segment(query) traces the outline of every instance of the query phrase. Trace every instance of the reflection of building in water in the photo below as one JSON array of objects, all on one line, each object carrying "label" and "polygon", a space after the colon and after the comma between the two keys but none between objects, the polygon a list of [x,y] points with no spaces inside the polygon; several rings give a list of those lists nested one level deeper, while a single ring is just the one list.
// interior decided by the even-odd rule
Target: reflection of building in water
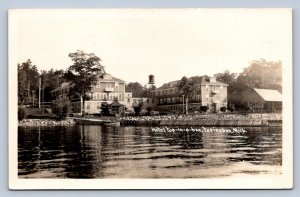
[{"label": "reflection of building in water", "polygon": [[203,148],[202,150],[205,155],[203,159],[205,167],[206,166],[224,166],[229,165],[229,156],[230,158],[229,150],[229,146],[227,140],[226,142],[226,137],[227,133],[225,132],[203,132],[202,140]]}]

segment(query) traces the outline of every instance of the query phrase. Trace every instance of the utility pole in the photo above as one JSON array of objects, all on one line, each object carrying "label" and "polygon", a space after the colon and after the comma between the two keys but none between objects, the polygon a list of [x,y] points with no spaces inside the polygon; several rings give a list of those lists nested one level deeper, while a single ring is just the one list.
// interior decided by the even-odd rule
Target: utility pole
[{"label": "utility pole", "polygon": [[27,87],[28,92],[27,95],[28,93],[27,97],[28,103],[27,104],[31,103],[30,102],[30,81],[28,81],[28,89]]},{"label": "utility pole", "polygon": [[41,104],[41,77],[39,77],[39,103],[38,107],[40,108]]},{"label": "utility pole", "polygon": [[183,99],[183,107],[182,105],[183,111],[183,115],[184,113],[184,99],[185,95],[182,95]]}]

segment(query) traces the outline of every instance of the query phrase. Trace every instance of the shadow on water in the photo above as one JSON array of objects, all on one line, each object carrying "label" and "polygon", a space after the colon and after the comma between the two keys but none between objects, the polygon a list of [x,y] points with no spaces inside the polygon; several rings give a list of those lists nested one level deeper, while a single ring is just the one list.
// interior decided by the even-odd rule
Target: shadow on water
[{"label": "shadow on water", "polygon": [[150,127],[104,127],[89,125],[77,125],[70,127],[45,127],[19,128],[18,143],[18,173],[20,178],[192,178],[205,178],[227,176],[238,173],[256,174],[261,173],[278,173],[276,169],[282,165],[282,128],[253,127],[245,128],[246,133],[207,132],[152,132]]}]

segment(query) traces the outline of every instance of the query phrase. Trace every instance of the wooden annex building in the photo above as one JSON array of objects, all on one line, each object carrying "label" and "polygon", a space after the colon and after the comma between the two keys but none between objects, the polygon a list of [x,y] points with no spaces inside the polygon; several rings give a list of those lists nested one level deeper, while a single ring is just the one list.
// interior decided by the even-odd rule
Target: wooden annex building
[{"label": "wooden annex building", "polygon": [[248,89],[242,92],[240,96],[242,96],[240,98],[243,104],[245,104],[249,107],[250,107],[252,111],[257,112],[265,112],[272,113],[281,112],[282,110],[282,95],[279,91],[270,89],[262,89],[255,88],[251,89]]}]

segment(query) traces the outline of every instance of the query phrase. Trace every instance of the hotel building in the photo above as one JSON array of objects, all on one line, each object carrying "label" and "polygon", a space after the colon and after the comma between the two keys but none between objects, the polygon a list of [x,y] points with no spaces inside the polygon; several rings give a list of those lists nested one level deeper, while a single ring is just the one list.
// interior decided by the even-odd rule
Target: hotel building
[{"label": "hotel building", "polygon": [[[125,81],[114,77],[109,74],[105,73],[104,75],[100,74],[97,76],[97,80],[96,85],[92,86],[91,95],[91,99],[85,102],[85,112],[89,114],[95,114],[100,113],[101,109],[101,104],[105,102],[105,103],[109,104],[113,103],[116,99],[120,104],[125,105],[127,101],[125,101]],[[62,85],[51,92],[54,99],[53,101],[64,101],[62,102],[70,101],[72,106],[73,113],[81,113],[82,104],[82,100],[78,95],[70,93],[72,87],[67,83],[63,83]]]},{"label": "hotel building", "polygon": [[[199,111],[201,106],[208,106],[210,111],[219,111],[221,107],[227,107],[227,90],[228,84],[223,83],[218,81],[213,77],[201,76],[203,77],[196,77],[187,79],[193,81],[195,85],[196,90],[196,94],[192,96],[192,97],[188,99],[188,107],[190,112],[195,111]],[[186,95],[182,94],[184,93],[178,89],[178,84],[180,83],[180,80],[172,81],[154,90],[154,95],[157,100],[157,111],[169,111],[174,112],[183,111],[183,108],[185,108],[185,102],[184,102]]]}]

